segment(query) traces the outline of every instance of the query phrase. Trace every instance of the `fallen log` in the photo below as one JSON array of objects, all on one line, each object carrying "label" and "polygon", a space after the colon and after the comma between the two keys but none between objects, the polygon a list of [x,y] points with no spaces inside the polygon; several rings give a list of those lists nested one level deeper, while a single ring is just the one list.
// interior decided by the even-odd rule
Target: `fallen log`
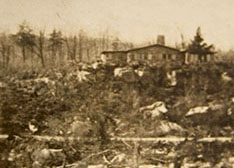
[{"label": "fallen log", "polygon": [[[205,137],[197,139],[198,138],[190,137],[143,137],[145,138],[137,137],[111,137],[110,140],[113,141],[120,141],[124,142],[128,141],[137,142],[176,142],[182,142],[186,140],[195,140],[199,142],[212,142],[216,141],[223,142],[234,142],[234,137]],[[23,136],[23,137],[32,138],[39,140],[54,140],[63,141],[67,140],[71,141],[74,140],[81,141],[79,140],[85,141],[83,140],[92,141],[96,141],[99,139],[97,138],[79,137],[69,137],[57,136],[33,135],[32,135]],[[8,138],[8,135],[0,135],[0,139],[4,139],[3,140]]]}]

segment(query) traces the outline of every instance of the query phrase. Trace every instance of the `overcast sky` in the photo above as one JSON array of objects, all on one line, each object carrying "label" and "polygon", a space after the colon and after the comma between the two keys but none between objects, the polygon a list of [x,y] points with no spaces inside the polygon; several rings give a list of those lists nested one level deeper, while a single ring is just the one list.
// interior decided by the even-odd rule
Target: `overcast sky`
[{"label": "overcast sky", "polygon": [[177,40],[178,43],[182,32],[186,40],[191,39],[195,33],[197,27],[200,26],[204,37],[207,42],[215,44],[216,48],[225,49],[234,48],[234,0],[0,0],[0,31],[8,31],[12,33],[17,32],[17,26],[25,20],[36,30],[42,29],[46,29],[46,32],[50,32],[54,28],[60,29],[67,33],[77,33],[81,28],[93,34],[97,34],[102,30],[109,29],[109,31],[121,37],[121,39],[139,43],[155,39],[158,34],[164,34],[166,38],[166,44],[173,46]]}]

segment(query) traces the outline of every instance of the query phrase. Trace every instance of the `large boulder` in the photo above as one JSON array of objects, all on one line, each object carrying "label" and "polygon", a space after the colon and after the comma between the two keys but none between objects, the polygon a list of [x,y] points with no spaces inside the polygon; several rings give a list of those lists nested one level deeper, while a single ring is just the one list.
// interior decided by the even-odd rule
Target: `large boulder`
[{"label": "large boulder", "polygon": [[166,76],[167,74],[168,85],[171,86],[176,86],[177,84],[176,71],[174,70],[170,72],[167,72]]},{"label": "large boulder", "polygon": [[44,149],[39,149],[34,151],[31,156],[33,160],[33,168],[37,168],[49,166],[58,166],[62,164],[66,156],[65,155],[62,149],[54,149],[42,148]]},{"label": "large boulder", "polygon": [[227,72],[223,72],[221,75],[222,80],[225,82],[227,82],[232,81],[232,77],[230,76],[229,75]]},{"label": "large boulder", "polygon": [[206,126],[208,131],[209,129],[210,135],[216,136],[220,136],[224,133],[221,133],[221,129],[224,127],[229,125],[233,123],[231,121],[232,117],[232,113],[230,108],[228,109],[229,106],[227,104],[223,103],[224,104],[218,103],[209,103],[208,106],[199,106],[191,109],[186,113],[185,118],[188,124],[192,124],[192,126]]},{"label": "large boulder", "polygon": [[207,113],[209,108],[209,106],[197,106],[199,107],[195,107],[190,109],[189,110],[186,114],[185,116],[194,116],[192,115]]},{"label": "large boulder", "polygon": [[74,120],[70,125],[70,129],[69,132],[74,136],[88,136],[92,130],[92,126],[90,125],[91,124],[85,121]]},{"label": "large boulder", "polygon": [[0,82],[0,88],[6,88],[7,86],[7,84],[3,82]]},{"label": "large boulder", "polygon": [[213,165],[209,162],[205,162],[197,161],[196,162],[187,160],[187,158],[186,158],[183,160],[182,167],[187,168],[193,168],[197,167],[202,168],[211,168],[212,166]]},{"label": "large boulder", "polygon": [[124,73],[129,72],[127,71],[131,71],[131,69],[124,67],[125,68],[117,67],[119,68],[115,68],[114,71],[114,76],[117,77],[122,77]]},{"label": "large boulder", "polygon": [[114,71],[114,76],[120,78],[126,82],[131,82],[129,83],[134,82],[137,80],[137,76],[133,69],[132,69],[128,67],[123,67],[125,68],[117,67],[119,68],[115,68]]},{"label": "large boulder", "polygon": [[158,135],[182,135],[184,134],[186,130],[183,127],[176,123],[165,120],[158,120],[155,125],[155,134]]},{"label": "large boulder", "polygon": [[139,110],[139,112],[143,114],[144,118],[149,118],[149,117],[153,119],[158,118],[159,118],[164,114],[168,112],[168,111],[164,102],[160,101],[156,101],[156,102],[150,105],[142,107]]},{"label": "large boulder", "polygon": [[83,82],[88,80],[88,75],[90,75],[90,72],[83,70],[77,70],[76,75],[79,82]]}]

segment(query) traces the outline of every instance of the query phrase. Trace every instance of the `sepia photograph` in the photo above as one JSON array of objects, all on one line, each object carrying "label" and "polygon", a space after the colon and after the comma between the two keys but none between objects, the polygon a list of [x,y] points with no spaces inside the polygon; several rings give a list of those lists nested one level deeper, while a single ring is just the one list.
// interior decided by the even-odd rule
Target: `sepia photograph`
[{"label": "sepia photograph", "polygon": [[71,0],[0,0],[0,168],[234,168],[234,0]]}]

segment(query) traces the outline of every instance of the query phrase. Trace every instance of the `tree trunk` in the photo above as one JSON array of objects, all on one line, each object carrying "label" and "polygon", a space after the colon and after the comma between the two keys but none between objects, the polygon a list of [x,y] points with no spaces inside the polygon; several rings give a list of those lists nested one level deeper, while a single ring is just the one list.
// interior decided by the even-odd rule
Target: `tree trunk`
[{"label": "tree trunk", "polygon": [[56,47],[52,46],[52,61],[55,66],[56,63],[56,53],[55,48]]},{"label": "tree trunk", "polygon": [[73,60],[73,57],[71,53],[69,44],[68,39],[65,39],[65,43],[67,48],[67,59],[70,60],[68,59]]},{"label": "tree trunk", "polygon": [[76,60],[77,48],[76,49],[77,45],[77,40],[76,35],[73,40],[74,44],[73,49],[73,60]]},{"label": "tree trunk", "polygon": [[5,65],[6,60],[5,62],[6,58],[6,52],[5,54],[6,50],[5,46],[2,42],[1,47],[2,45],[1,49],[2,47],[1,51],[2,57],[2,66],[4,69]]},{"label": "tree trunk", "polygon": [[41,63],[44,69],[45,66],[44,57],[43,51],[41,49],[40,54]]},{"label": "tree trunk", "polygon": [[34,60],[33,59],[34,55],[34,51],[33,47],[30,47],[31,63],[32,69],[33,71],[34,69]]},{"label": "tree trunk", "polygon": [[45,37],[44,36],[44,32],[40,31],[39,42],[39,55],[41,62],[42,66],[45,67],[44,54],[44,41]]},{"label": "tree trunk", "polygon": [[82,54],[83,51],[82,49],[83,47],[83,37],[81,33],[79,35],[79,61],[82,62],[83,60],[82,56],[83,52]]},{"label": "tree trunk", "polygon": [[88,47],[87,52],[87,61],[90,62],[89,49]]},{"label": "tree trunk", "polygon": [[6,59],[6,64],[5,62],[6,67],[7,69],[10,61],[11,47],[12,46],[8,46],[7,48]]},{"label": "tree trunk", "polygon": [[22,50],[23,60],[24,64],[26,61],[26,53],[25,46],[22,46]]}]

